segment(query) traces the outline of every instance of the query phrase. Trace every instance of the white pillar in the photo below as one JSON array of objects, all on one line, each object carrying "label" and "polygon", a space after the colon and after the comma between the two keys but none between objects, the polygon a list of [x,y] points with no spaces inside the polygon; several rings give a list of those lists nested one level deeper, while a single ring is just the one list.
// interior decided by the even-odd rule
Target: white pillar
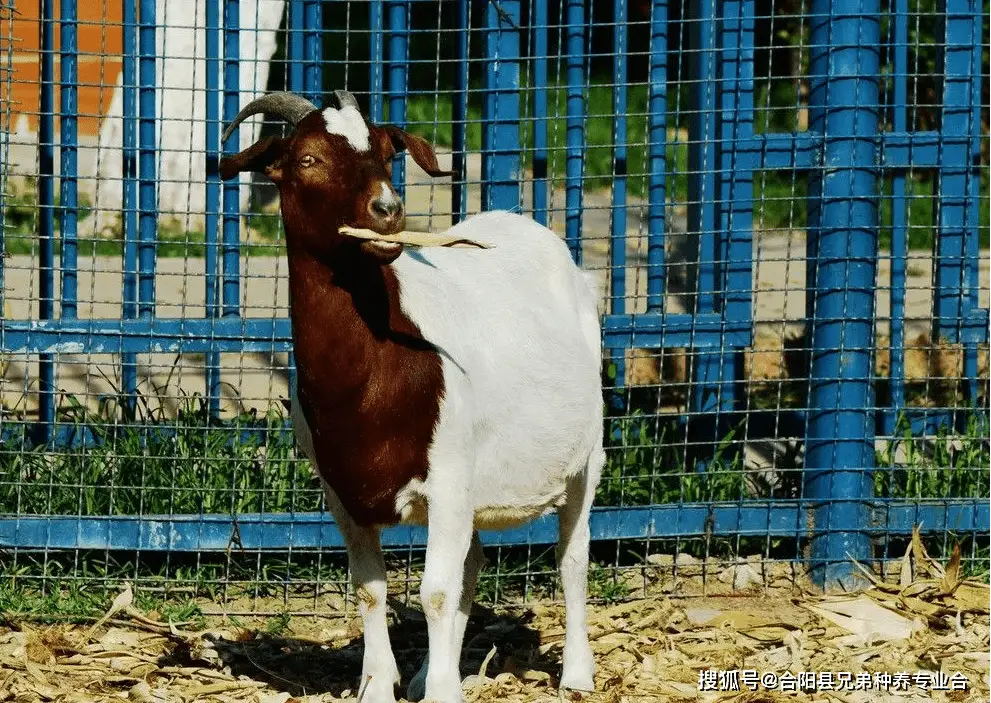
[{"label": "white pillar", "polygon": [[[158,89],[156,111],[157,138],[158,202],[162,222],[190,230],[201,229],[205,206],[206,0],[156,0],[157,42],[157,81]],[[241,0],[239,5],[240,23],[240,107],[263,93],[269,76],[270,60],[276,49],[276,36],[285,8],[285,0]],[[117,80],[111,103],[100,129],[98,155],[95,167],[97,182],[94,189],[96,216],[80,224],[91,223],[98,233],[110,228],[119,230],[123,172],[122,131],[123,96],[121,74]],[[257,139],[262,120],[251,120],[240,128],[240,148],[245,148]],[[240,207],[243,212],[248,205],[249,185],[241,186]]]}]

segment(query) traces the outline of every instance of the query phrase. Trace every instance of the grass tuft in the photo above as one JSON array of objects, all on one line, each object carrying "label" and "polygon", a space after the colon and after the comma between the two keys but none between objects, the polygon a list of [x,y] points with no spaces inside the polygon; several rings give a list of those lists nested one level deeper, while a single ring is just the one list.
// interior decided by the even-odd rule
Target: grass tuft
[{"label": "grass tuft", "polygon": [[[89,442],[50,451],[7,440],[0,448],[0,512],[10,515],[96,515],[320,511],[323,502],[319,484],[306,462],[297,457],[281,404],[265,412],[247,411],[225,421],[210,417],[203,397],[182,398],[178,414],[169,420],[148,397],[130,406],[109,399],[97,412],[88,412],[72,398],[60,408],[60,420],[72,423]],[[290,554],[248,553],[235,546],[225,554],[112,554],[82,551],[0,552],[0,611],[14,617],[39,615],[60,620],[87,619],[104,612],[107,593],[133,582],[142,607],[181,622],[201,617],[199,598],[216,604],[242,598],[283,599],[303,593],[339,592],[348,579],[344,553],[295,550]],[[607,459],[595,504],[632,506],[660,503],[742,501],[752,495],[742,457],[739,429],[710,445],[712,453],[706,462],[691,456],[689,434],[675,419],[638,413],[606,421]],[[900,435],[879,450],[873,484],[877,498],[988,498],[989,445],[980,415],[975,415],[964,433],[943,429],[934,438],[913,437],[903,424]],[[479,602],[497,603],[558,594],[553,549],[518,548],[496,549],[479,581]],[[785,560],[800,556],[794,539],[707,537],[672,541],[671,549],[707,560],[759,553]],[[596,557],[589,588],[594,597],[610,603],[630,595],[607,550]],[[954,540],[982,550],[987,546],[974,535],[932,535],[926,545],[935,556],[947,552]],[[976,556],[967,560],[969,571],[987,575]],[[289,623],[277,618],[268,623],[274,633]],[[891,538],[884,546],[895,559],[898,542]],[[405,552],[394,557],[405,565],[410,556]],[[654,540],[650,549],[656,553],[662,541]]]}]

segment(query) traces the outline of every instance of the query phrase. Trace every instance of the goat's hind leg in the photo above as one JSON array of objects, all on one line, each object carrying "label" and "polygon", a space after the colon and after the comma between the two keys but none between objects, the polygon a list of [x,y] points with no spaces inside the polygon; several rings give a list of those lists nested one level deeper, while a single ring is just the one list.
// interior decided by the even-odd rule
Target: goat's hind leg
[{"label": "goat's hind leg", "polygon": [[571,689],[589,691],[593,690],[594,660],[589,642],[586,611],[590,537],[589,514],[604,459],[602,448],[596,448],[590,457],[586,470],[568,479],[565,503],[558,509],[559,525],[559,539],[557,555],[564,595],[566,615],[566,626],[561,687]]}]

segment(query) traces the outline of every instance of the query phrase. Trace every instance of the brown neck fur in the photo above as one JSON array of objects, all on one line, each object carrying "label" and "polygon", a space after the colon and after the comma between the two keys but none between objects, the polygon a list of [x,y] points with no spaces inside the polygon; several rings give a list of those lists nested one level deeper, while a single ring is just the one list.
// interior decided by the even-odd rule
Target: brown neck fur
[{"label": "brown neck fur", "polygon": [[395,493],[414,478],[425,479],[427,467],[427,453],[438,416],[443,380],[440,358],[435,348],[424,340],[417,326],[401,312],[399,282],[391,266],[382,266],[361,253],[357,242],[339,241],[327,249],[328,256],[317,258],[306,245],[313,233],[291,232],[287,221],[287,233],[292,326],[300,405],[311,431],[319,471],[356,522],[363,525],[395,523]]}]

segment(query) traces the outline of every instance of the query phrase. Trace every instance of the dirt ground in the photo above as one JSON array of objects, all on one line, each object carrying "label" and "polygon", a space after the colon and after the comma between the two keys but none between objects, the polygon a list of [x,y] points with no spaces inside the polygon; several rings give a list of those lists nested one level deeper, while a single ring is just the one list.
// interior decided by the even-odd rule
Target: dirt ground
[{"label": "dirt ground", "polygon": [[[791,699],[859,702],[984,701],[989,700],[989,589],[986,583],[961,578],[959,551],[944,567],[930,560],[919,543],[884,581],[864,570],[869,588],[856,595],[815,595],[787,574],[788,565],[745,560],[707,578],[714,586],[704,586],[702,562],[680,563],[677,578],[672,580],[672,562],[659,559],[643,574],[646,595],[626,602],[589,605],[590,634],[596,657],[595,693],[557,690],[563,633],[563,610],[560,604],[538,602],[515,608],[475,608],[466,638],[463,666],[465,702],[502,701],[513,703],[552,701],[624,702],[718,700],[747,702]],[[197,630],[191,622],[164,622],[158,613],[137,610],[130,589],[123,590],[103,619],[87,624],[46,624],[37,620],[0,619],[0,701],[186,703],[190,701],[272,703],[360,700],[361,624],[352,609],[317,617],[293,617],[276,624],[225,606],[226,615],[206,617],[207,628]],[[418,667],[426,649],[425,625],[420,610],[394,602],[391,637],[405,685]]]}]

